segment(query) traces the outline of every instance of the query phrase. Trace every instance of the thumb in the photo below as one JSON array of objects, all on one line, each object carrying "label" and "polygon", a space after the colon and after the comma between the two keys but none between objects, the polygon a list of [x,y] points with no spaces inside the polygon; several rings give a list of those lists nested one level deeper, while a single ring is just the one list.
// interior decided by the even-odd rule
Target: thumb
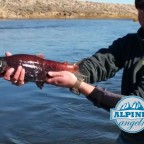
[{"label": "thumb", "polygon": [[9,52],[6,52],[5,54],[7,57],[13,55]]},{"label": "thumb", "polygon": [[52,77],[54,77],[61,76],[61,72],[50,72],[52,71],[48,72],[48,75]]}]

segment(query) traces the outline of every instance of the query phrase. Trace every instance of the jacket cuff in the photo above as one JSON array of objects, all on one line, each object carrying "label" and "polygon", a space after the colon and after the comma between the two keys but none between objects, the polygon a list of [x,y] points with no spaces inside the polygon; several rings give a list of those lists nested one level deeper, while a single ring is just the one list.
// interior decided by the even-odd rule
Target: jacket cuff
[{"label": "jacket cuff", "polygon": [[95,89],[91,92],[91,94],[87,96],[87,99],[93,102],[95,106],[97,106],[105,109],[109,111],[111,109],[109,108],[114,108],[118,102],[123,96],[118,94],[113,93],[108,91],[107,90],[100,87],[97,87],[96,85]]}]

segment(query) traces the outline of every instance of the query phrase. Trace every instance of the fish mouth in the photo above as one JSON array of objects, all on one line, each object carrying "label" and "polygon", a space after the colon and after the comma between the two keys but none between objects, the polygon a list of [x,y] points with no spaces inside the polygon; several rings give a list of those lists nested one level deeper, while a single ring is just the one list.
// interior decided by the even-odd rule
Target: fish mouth
[{"label": "fish mouth", "polygon": [[2,61],[0,61],[0,69],[2,66]]},{"label": "fish mouth", "polygon": [[0,74],[3,74],[6,70],[6,69],[8,66],[6,61],[1,58],[0,59]]}]

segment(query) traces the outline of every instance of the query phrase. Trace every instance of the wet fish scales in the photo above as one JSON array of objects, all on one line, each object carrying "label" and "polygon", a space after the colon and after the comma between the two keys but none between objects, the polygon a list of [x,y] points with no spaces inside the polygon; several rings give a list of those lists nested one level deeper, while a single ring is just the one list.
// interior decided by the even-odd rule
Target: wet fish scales
[{"label": "wet fish scales", "polygon": [[16,69],[20,65],[24,68],[26,72],[25,75],[25,81],[28,82],[35,82],[39,88],[42,88],[44,84],[46,79],[47,79],[47,72],[50,71],[65,71],[74,72],[78,71],[78,66],[76,65],[65,63],[55,61],[44,59],[34,55],[22,54],[16,54],[18,55],[14,55],[7,57],[0,57],[0,74],[4,74],[8,68],[12,67]]}]

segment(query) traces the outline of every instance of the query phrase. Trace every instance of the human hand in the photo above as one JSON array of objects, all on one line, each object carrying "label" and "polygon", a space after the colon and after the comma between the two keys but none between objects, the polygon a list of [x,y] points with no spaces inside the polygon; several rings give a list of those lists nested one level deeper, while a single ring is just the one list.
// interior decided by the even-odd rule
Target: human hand
[{"label": "human hand", "polygon": [[[14,68],[9,68],[6,72],[4,76],[4,79],[7,80],[11,81],[12,83],[18,86],[20,86],[26,83],[24,82],[25,76],[25,70],[22,66],[18,66],[17,71],[16,69],[16,72]],[[35,55],[41,58],[44,58],[44,55],[42,54],[37,54],[39,55]],[[7,56],[11,56],[12,54],[10,52],[6,52],[5,56],[6,55]]]},{"label": "human hand", "polygon": [[48,72],[48,75],[51,77],[47,79],[46,82],[46,83],[51,84],[62,87],[71,88],[73,87],[77,80],[77,78],[73,73],[66,71],[62,71],[58,72]]},{"label": "human hand", "polygon": [[[23,66],[18,66],[18,67],[15,73],[14,74],[15,69],[13,68],[9,68],[6,72],[4,76],[4,79],[7,80],[11,81],[12,83],[18,86],[25,84],[24,83],[25,71],[26,70],[21,67]],[[7,56],[11,56],[12,54],[8,52],[7,51],[5,55]]]}]

